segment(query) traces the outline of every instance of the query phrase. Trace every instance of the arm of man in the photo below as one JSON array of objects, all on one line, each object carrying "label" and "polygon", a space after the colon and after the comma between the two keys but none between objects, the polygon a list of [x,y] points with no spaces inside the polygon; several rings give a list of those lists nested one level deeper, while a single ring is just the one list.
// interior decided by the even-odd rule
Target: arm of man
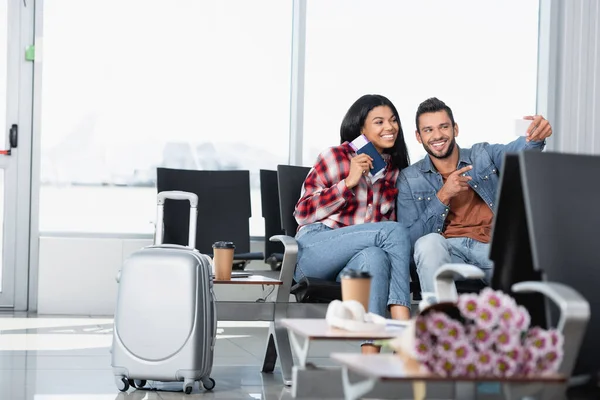
[{"label": "arm of man", "polygon": [[495,144],[487,146],[487,150],[494,163],[499,170],[501,167],[503,158],[505,153],[509,153],[534,150],[535,151],[542,151],[545,146],[545,139],[552,135],[552,128],[549,122],[541,116],[528,116],[524,118],[532,121],[527,131],[528,136],[520,137],[513,141],[507,144]]},{"label": "arm of man", "polygon": [[398,217],[398,222],[402,223],[409,230],[412,246],[421,237],[430,233],[441,233],[443,229],[446,214],[449,207],[442,203],[435,194],[430,200],[424,200],[427,204],[424,212],[420,212],[408,181],[403,170],[400,174],[397,183],[398,192],[396,212]]}]

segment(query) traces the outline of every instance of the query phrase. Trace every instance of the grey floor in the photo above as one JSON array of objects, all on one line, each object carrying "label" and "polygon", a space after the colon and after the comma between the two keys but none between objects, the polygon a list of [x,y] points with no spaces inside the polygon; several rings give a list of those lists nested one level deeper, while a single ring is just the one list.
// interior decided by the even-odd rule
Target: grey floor
[{"label": "grey floor", "polygon": [[[260,373],[262,358],[268,329],[266,323],[260,322],[243,323],[227,322],[219,324],[213,372],[216,386],[212,393],[196,387],[190,396],[181,393],[181,385],[163,384],[156,390],[130,390],[126,393],[120,393],[116,387],[111,369],[109,349],[112,337],[112,318],[42,316],[11,313],[0,315],[0,400],[96,400],[129,399],[143,400],[166,399],[292,399],[290,390],[284,386],[278,369],[273,373]],[[333,365],[327,356],[334,351],[359,352],[359,342],[316,343],[311,352],[311,361],[320,365]]]}]

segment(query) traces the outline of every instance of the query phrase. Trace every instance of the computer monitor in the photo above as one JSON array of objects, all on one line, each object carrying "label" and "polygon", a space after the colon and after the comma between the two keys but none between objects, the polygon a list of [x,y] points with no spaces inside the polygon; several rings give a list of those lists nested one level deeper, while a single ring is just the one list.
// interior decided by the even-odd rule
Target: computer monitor
[{"label": "computer monitor", "polygon": [[[497,198],[497,210],[494,221],[490,258],[494,261],[495,269],[491,286],[509,292],[513,283],[528,280],[543,280],[562,283],[576,289],[590,304],[591,316],[573,374],[598,376],[600,369],[600,310],[600,213],[596,209],[600,204],[600,156],[577,155],[557,153],[524,152],[505,155]],[[556,315],[548,312],[540,295],[524,297],[520,294],[516,299],[529,309],[533,322],[543,327],[556,324]]]}]

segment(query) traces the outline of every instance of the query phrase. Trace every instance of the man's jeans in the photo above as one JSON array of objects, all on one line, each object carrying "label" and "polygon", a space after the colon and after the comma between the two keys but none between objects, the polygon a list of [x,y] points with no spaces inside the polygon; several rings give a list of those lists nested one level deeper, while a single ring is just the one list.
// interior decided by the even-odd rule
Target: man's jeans
[{"label": "man's jeans", "polygon": [[302,228],[296,236],[299,246],[299,254],[295,276],[296,280],[308,277],[339,281],[341,273],[346,269],[368,271],[372,277],[369,304],[369,311],[382,316],[386,315],[387,305],[402,305],[410,308],[410,275],[409,271],[410,243],[407,229],[397,222],[388,221],[362,224],[335,229],[330,228],[320,223],[315,223]]},{"label": "man's jeans", "polygon": [[445,239],[442,235],[435,233],[431,233],[418,239],[415,244],[414,256],[422,292],[435,292],[434,277],[438,269],[443,265],[449,263],[464,263],[473,265],[482,269],[485,274],[484,283],[489,284],[493,270],[493,262],[488,258],[489,252],[489,243],[483,243],[467,237]]}]

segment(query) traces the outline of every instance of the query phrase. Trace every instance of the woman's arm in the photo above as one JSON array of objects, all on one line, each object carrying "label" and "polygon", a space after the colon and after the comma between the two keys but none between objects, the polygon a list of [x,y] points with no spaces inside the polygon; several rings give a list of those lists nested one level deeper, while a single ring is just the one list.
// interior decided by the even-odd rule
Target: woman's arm
[{"label": "woman's arm", "polygon": [[350,162],[346,153],[338,147],[327,150],[319,156],[316,163],[307,176],[302,187],[301,197],[297,204],[294,215],[299,225],[301,226],[320,221],[337,212],[344,207],[348,199],[351,199],[354,195],[353,191],[346,186],[345,179],[348,175]]}]

